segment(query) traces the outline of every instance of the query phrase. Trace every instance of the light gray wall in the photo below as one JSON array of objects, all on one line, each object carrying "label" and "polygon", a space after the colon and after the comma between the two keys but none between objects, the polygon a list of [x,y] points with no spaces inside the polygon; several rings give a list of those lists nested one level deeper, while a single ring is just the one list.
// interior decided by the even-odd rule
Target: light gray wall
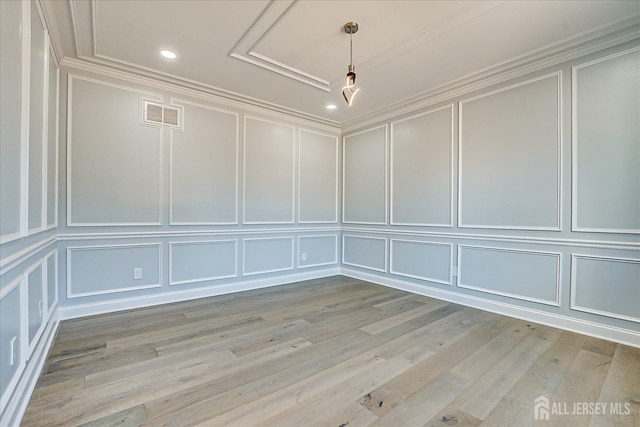
[{"label": "light gray wall", "polygon": [[100,81],[75,77],[69,80],[69,104],[67,154],[67,226],[134,225],[161,225],[161,202],[160,183],[162,172],[163,133],[161,127],[141,125],[139,117],[141,97],[161,99],[160,95],[154,94]]},{"label": "light gray wall", "polygon": [[640,87],[638,72],[640,65],[640,49],[636,48],[579,65],[573,69],[572,105],[574,117],[572,138],[573,146],[573,229],[577,231],[635,233],[640,233],[640,178],[640,168],[638,164],[640,157]]},{"label": "light gray wall", "polygon": [[559,207],[560,151],[560,74],[555,73],[464,100],[459,103],[458,127],[459,173],[459,204],[458,227],[512,229],[559,229],[560,217]]},{"label": "light gray wall", "polygon": [[170,243],[169,251],[170,285],[177,285],[190,283],[211,281],[220,279],[238,277],[238,239],[230,240],[203,241],[191,242]]},{"label": "light gray wall", "polygon": [[[351,130],[343,136],[345,187],[342,232],[342,272],[396,287],[552,323],[603,336],[621,331],[627,342],[640,342],[640,69],[640,48],[637,40],[507,82],[466,93],[388,119]],[[384,138],[390,137],[389,158],[385,158]],[[383,210],[387,184],[390,197],[388,211]],[[390,169],[388,180],[383,179],[386,168]]]},{"label": "light gray wall", "polygon": [[204,105],[173,99],[171,104],[181,106],[188,121],[183,130],[170,129],[171,186],[170,191],[171,216],[170,220],[172,225],[188,224],[201,225],[238,224],[238,210],[239,130],[239,115],[234,112],[217,109]]},{"label": "light gray wall", "polygon": [[[63,316],[88,315],[92,310],[109,311],[177,299],[197,297],[338,273],[338,176],[339,172],[338,128],[259,109],[252,109],[211,96],[122,75],[117,77],[87,71],[63,69],[60,92],[62,103],[69,105],[60,121],[69,124],[61,130],[60,149],[68,154],[60,163],[67,180],[61,180],[61,217],[58,237],[60,241],[60,310]],[[142,122],[144,100],[177,107],[181,113],[181,126],[176,128]],[[142,268],[142,279],[133,278],[136,268]]]},{"label": "light gray wall", "polygon": [[299,223],[338,223],[339,174],[338,162],[339,150],[338,136],[301,129],[299,133],[299,167],[300,171],[298,183]]},{"label": "light gray wall", "polygon": [[0,425],[9,425],[28,389],[26,385],[37,374],[36,369],[44,359],[57,324],[54,317],[57,301],[56,225],[57,207],[57,133],[58,107],[57,98],[58,66],[52,51],[48,33],[40,14],[38,2],[2,1],[0,5],[1,54],[0,164]]},{"label": "light gray wall", "polygon": [[[473,91],[340,135],[339,127],[92,66],[61,69],[60,77],[37,2],[1,2],[2,55],[0,269],[0,346],[14,349],[12,365],[8,351],[0,352],[0,423],[13,416],[25,390],[54,335],[57,315],[72,317],[260,287],[339,273],[367,273],[366,278],[418,292],[437,290],[440,296],[464,296],[467,301],[492,302],[496,308],[512,307],[594,325],[608,332],[638,331],[640,266],[640,181],[638,40],[501,84]],[[143,123],[141,106],[145,100],[180,108],[182,124],[178,129]]]},{"label": "light gray wall", "polygon": [[22,62],[21,19],[21,4],[17,2],[0,2],[0,17],[1,21],[0,30],[0,79],[2,96],[0,98],[0,193],[1,197],[0,210],[0,237],[4,239],[8,237],[19,236],[21,231],[20,217],[21,213],[21,155],[22,137],[21,132]]},{"label": "light gray wall", "polygon": [[45,151],[47,134],[46,129],[47,83],[48,79],[47,72],[48,59],[47,36],[45,32],[44,25],[40,18],[35,2],[30,2],[31,8],[31,43],[30,50],[29,115],[28,145],[29,153],[28,176],[28,224],[29,234],[41,231],[44,224],[43,213],[46,191],[43,182],[46,162]]},{"label": "light gray wall", "polygon": [[378,224],[387,223],[387,126],[380,126],[343,137],[343,223]]},{"label": "light gray wall", "polygon": [[453,104],[391,123],[391,135],[390,188],[391,194],[390,223],[394,225],[417,225],[450,227],[452,223],[453,203],[453,155],[452,151],[453,131]]}]

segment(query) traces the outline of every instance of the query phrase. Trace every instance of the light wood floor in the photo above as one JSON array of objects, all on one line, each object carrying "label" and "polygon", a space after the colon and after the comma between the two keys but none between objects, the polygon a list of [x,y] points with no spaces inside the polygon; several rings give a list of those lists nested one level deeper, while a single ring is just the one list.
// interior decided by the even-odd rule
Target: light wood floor
[{"label": "light wood floor", "polygon": [[[63,322],[22,422],[26,426],[75,425],[104,426],[122,425],[285,426],[509,426],[640,426],[640,350],[532,323],[411,294],[352,279],[338,276],[296,284]],[[534,399],[544,394],[558,410],[570,412],[583,403],[605,402],[607,415],[551,415],[549,421],[534,421]],[[631,414],[610,415],[612,403],[624,412],[630,407]]]}]

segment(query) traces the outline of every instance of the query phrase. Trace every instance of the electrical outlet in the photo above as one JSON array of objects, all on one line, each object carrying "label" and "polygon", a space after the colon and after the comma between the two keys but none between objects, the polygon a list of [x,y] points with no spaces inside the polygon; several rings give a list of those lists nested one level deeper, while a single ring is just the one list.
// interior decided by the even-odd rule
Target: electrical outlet
[{"label": "electrical outlet", "polygon": [[454,266],[453,268],[452,266],[452,276],[457,277],[458,273],[458,268]]},{"label": "electrical outlet", "polygon": [[142,268],[134,268],[134,280],[137,280],[142,279]]},{"label": "electrical outlet", "polygon": [[307,259],[307,255],[304,251],[301,255],[301,261],[306,261]]}]

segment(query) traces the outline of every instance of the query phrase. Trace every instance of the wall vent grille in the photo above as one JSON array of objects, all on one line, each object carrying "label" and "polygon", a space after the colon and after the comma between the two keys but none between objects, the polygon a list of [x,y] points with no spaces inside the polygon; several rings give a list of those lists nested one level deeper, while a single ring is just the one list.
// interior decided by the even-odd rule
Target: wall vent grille
[{"label": "wall vent grille", "polygon": [[181,122],[182,116],[180,108],[167,106],[158,103],[147,101],[145,99],[143,106],[143,123],[148,124],[163,125],[175,128],[181,128]]}]

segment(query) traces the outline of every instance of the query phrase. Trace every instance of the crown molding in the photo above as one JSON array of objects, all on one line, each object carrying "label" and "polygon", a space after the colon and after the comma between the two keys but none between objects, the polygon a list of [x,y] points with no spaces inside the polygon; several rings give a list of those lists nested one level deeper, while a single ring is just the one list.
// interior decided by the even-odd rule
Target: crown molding
[{"label": "crown molding", "polygon": [[391,104],[341,123],[343,133],[347,133],[427,107],[497,84],[570,61],[599,51],[611,47],[640,38],[640,16],[636,16],[586,32],[473,73],[423,92],[399,102]]},{"label": "crown molding", "polygon": [[143,85],[168,90],[185,95],[199,98],[203,98],[232,107],[250,111],[255,113],[278,117],[305,125],[309,125],[332,132],[340,132],[340,123],[300,111],[246,96],[195,81],[181,78],[163,73],[156,73],[149,70],[132,69],[118,64],[108,63],[88,57],[74,58],[66,57],[59,63],[62,67],[94,73]]}]

